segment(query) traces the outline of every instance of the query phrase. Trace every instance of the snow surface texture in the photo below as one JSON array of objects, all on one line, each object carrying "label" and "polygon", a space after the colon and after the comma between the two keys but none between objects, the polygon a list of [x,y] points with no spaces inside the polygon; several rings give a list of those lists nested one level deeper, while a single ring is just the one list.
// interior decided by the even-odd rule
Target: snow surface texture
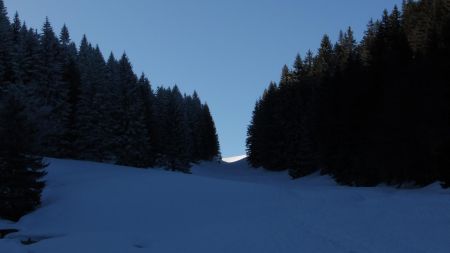
[{"label": "snow surface texture", "polygon": [[[410,253],[421,252],[450,253],[450,192],[441,189],[437,184],[423,189],[403,190],[383,186],[372,188],[354,188],[338,186],[329,177],[314,175],[295,181],[291,180],[286,173],[276,173],[250,168],[245,160],[229,163],[204,163],[193,168],[193,176],[161,170],[146,170],[96,163],[51,159],[47,177],[48,186],[44,192],[42,208],[14,223],[0,220],[0,228],[18,228],[20,232],[8,235],[5,239],[0,239],[0,253],[28,252],[39,253],[123,253],[127,252],[194,253],[305,252],[365,252],[406,252]],[[19,242],[30,239],[40,242],[26,246]]]}]

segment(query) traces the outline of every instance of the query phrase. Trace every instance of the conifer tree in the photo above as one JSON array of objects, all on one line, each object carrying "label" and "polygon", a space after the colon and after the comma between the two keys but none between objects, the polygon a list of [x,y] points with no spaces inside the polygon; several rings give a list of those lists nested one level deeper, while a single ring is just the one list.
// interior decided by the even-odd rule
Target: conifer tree
[{"label": "conifer tree", "polygon": [[12,65],[12,52],[13,48],[11,38],[11,34],[10,23],[9,19],[7,15],[7,11],[3,1],[4,0],[0,0],[0,82],[1,88],[7,87],[5,86],[12,81],[13,74]]},{"label": "conifer tree", "polygon": [[92,46],[84,35],[81,43],[78,58],[78,64],[80,72],[81,88],[81,92],[79,106],[79,126],[77,127],[80,131],[79,146],[83,150],[83,159],[101,161],[106,158],[105,147],[107,143],[103,141],[105,138],[104,134],[105,122],[104,117],[107,117],[102,111],[105,101],[103,97],[105,91],[106,71],[106,64],[100,51]]},{"label": "conifer tree", "polygon": [[26,114],[31,124],[36,128],[36,154],[48,156],[111,162],[140,167],[159,165],[188,172],[189,163],[204,159],[210,159],[219,153],[216,132],[210,113],[206,113],[197,94],[182,96],[177,86],[172,89],[159,88],[155,97],[148,79],[143,75],[138,79],[133,70],[130,62],[125,54],[118,62],[112,54],[106,63],[99,46],[93,47],[84,35],[79,48],[71,40],[68,28],[64,24],[57,38],[47,17],[40,33],[36,30],[30,28],[15,15],[12,23],[9,21],[4,3],[0,0],[0,102],[4,102],[6,97],[13,96],[24,103]]},{"label": "conifer tree", "polygon": [[311,50],[308,50],[305,58],[304,63],[305,75],[310,76],[313,74],[314,64],[315,58]]},{"label": "conifer tree", "polygon": [[33,97],[35,100],[33,107],[37,110],[36,114],[38,119],[36,120],[39,131],[38,141],[43,144],[42,151],[49,155],[57,155],[56,144],[63,128],[59,119],[63,108],[63,99],[66,91],[62,81],[62,63],[59,55],[60,51],[59,42],[47,17],[42,29],[42,33],[40,39],[38,55],[37,78],[33,92]]},{"label": "conifer tree", "polygon": [[261,130],[260,132],[261,123],[260,119],[262,118],[261,107],[261,98],[255,104],[250,125],[248,127],[247,131],[246,148],[247,158],[250,164],[254,167],[259,167],[263,166],[263,162],[262,153],[263,151],[261,147]]},{"label": "conifer tree", "polygon": [[69,31],[66,25],[64,24],[61,30],[60,35],[60,44],[61,42],[62,46],[66,46],[67,47],[70,43],[70,36]]},{"label": "conifer tree", "polygon": [[294,74],[296,81],[298,81],[304,76],[305,72],[305,68],[304,63],[302,59],[300,54],[297,54],[294,64]]},{"label": "conifer tree", "polygon": [[[249,159],[250,163],[255,166],[263,166],[267,169],[272,170],[282,170],[287,169],[280,166],[280,153],[282,152],[280,148],[283,144],[279,137],[280,131],[276,128],[279,128],[279,122],[277,118],[278,117],[279,107],[277,107],[279,87],[273,81],[265,91],[258,105],[258,110],[255,110],[252,121],[255,122],[253,126],[250,126],[248,130],[249,140],[247,144]],[[275,144],[277,148],[274,148]]]},{"label": "conifer tree", "polygon": [[288,66],[286,65],[284,65],[282,69],[280,83],[279,81],[280,88],[284,86],[285,86],[289,85],[292,81],[292,74]]},{"label": "conifer tree", "polygon": [[183,106],[183,98],[177,86],[175,86],[170,92],[167,107],[167,117],[164,125],[167,129],[167,142],[164,154],[167,158],[168,167],[174,170],[179,170],[185,172],[189,172],[189,159],[188,132],[187,133],[188,127]]},{"label": "conifer tree", "polygon": [[107,118],[107,122],[105,122],[109,127],[105,129],[105,133],[107,137],[105,141],[106,153],[110,160],[117,160],[117,153],[120,148],[120,144],[118,140],[118,135],[120,135],[121,127],[121,104],[116,101],[120,101],[122,94],[121,89],[119,85],[119,64],[115,57],[113,53],[111,53],[107,61],[106,66],[106,70],[105,97],[108,98],[104,102],[104,106],[106,110],[105,114]]},{"label": "conifer tree", "polygon": [[33,136],[34,132],[29,122],[26,117],[25,107],[14,97],[9,97],[5,102],[0,109],[0,173],[0,217],[16,221],[22,216],[38,207],[40,203],[41,192],[45,184],[41,178],[46,174],[43,170],[46,166],[42,161],[42,159],[33,155]]},{"label": "conifer tree", "polygon": [[14,16],[13,23],[11,24],[11,28],[12,42],[13,46],[11,54],[12,62],[12,75],[11,82],[15,84],[23,84],[22,76],[24,75],[21,68],[20,67],[21,58],[23,57],[23,41],[22,43],[23,38],[21,35],[21,30],[22,24],[19,18],[19,16],[17,12],[16,12]]},{"label": "conifer tree", "polygon": [[196,91],[192,94],[194,95],[185,97],[186,103],[187,117],[188,121],[189,133],[191,136],[191,155],[193,160],[196,161],[205,160],[205,156],[203,150],[205,150],[202,141],[203,140],[202,136],[204,133],[205,128],[202,127],[202,123],[204,123],[202,116],[203,115],[202,106],[200,99]]},{"label": "conifer tree", "polygon": [[145,131],[145,135],[141,137],[145,137],[145,149],[143,150],[144,154],[143,163],[146,167],[154,166],[156,162],[156,149],[155,144],[156,136],[156,124],[154,116],[154,107],[155,99],[150,81],[147,78],[143,72],[138,82],[139,89],[137,94],[139,103],[138,113],[141,114],[143,126],[143,131]]},{"label": "conifer tree", "polygon": [[200,155],[200,160],[204,160],[209,161],[215,158],[220,158],[220,150],[218,138],[215,125],[208,106],[207,104],[202,106],[201,117],[202,125],[199,133],[203,134],[202,135],[202,149],[204,150]]},{"label": "conifer tree", "polygon": [[[405,1],[402,13],[396,6],[390,13],[385,10],[380,20],[370,21],[362,43],[356,44],[352,29],[340,33],[338,42],[333,47],[328,36],[324,36],[317,57],[309,51],[301,65],[301,58],[297,57],[294,66],[293,83],[282,77],[279,87],[271,86],[256,104],[251,124],[248,129],[247,148],[251,164],[269,169],[288,169],[292,177],[301,177],[318,168],[334,177],[338,183],[350,185],[375,185],[382,182],[395,185],[410,183],[422,186],[439,179],[448,187],[450,140],[448,129],[450,125],[449,88],[448,60],[449,56],[449,10],[447,1],[422,1]],[[277,145],[273,132],[281,132],[290,137],[283,140],[284,146]],[[284,68],[282,76],[287,77],[289,71]],[[287,158],[279,158],[286,154]]]},{"label": "conifer tree", "polygon": [[[25,23],[23,23],[20,31],[21,43],[21,53],[18,64],[20,69],[21,77],[23,84],[30,88],[27,90],[36,90],[38,86],[40,71],[40,54],[39,35],[32,29],[27,27]],[[37,103],[39,101],[27,101],[31,104]],[[38,108],[38,103],[34,105]]]},{"label": "conifer tree", "polygon": [[334,55],[333,48],[332,44],[328,35],[324,35],[322,39],[320,47],[316,59],[315,57],[314,70],[317,75],[325,75],[323,76],[331,75],[333,72],[333,59]]},{"label": "conifer tree", "polygon": [[81,151],[78,145],[79,143],[80,133],[78,128],[80,124],[79,121],[79,107],[81,91],[81,86],[80,73],[75,59],[70,58],[64,66],[63,80],[68,87],[68,91],[65,103],[65,114],[62,115],[63,128],[64,128],[62,135],[60,138],[59,151],[58,153],[63,157],[72,158],[77,158],[81,157]]},{"label": "conifer tree", "polygon": [[60,100],[58,95],[61,90],[61,75],[62,67],[58,55],[60,51],[58,39],[57,38],[50,23],[47,17],[42,29],[42,34],[40,37],[40,58],[41,62],[40,69],[41,73],[40,74],[39,92],[43,99],[43,106],[55,108],[60,105]]}]

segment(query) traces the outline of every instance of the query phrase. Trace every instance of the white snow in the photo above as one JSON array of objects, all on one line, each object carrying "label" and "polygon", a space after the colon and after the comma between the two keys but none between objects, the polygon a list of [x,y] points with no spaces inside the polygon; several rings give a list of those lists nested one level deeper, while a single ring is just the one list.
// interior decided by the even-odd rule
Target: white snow
[{"label": "white snow", "polygon": [[244,155],[240,155],[240,156],[229,157],[221,159],[225,162],[230,163],[231,163],[239,161],[244,159],[248,156]]},{"label": "white snow", "polygon": [[[353,188],[336,185],[328,176],[313,175],[299,180],[291,180],[286,173],[269,172],[250,168],[245,159],[232,163],[204,163],[193,167],[193,175],[168,172],[161,170],[145,170],[97,163],[51,159],[47,177],[48,186],[45,190],[42,207],[14,224],[6,221],[0,221],[0,228],[16,228],[21,230],[0,241],[0,253],[30,252],[37,253],[123,253],[127,252],[194,253],[305,252],[365,252],[406,252],[410,253],[421,252],[450,253],[450,191],[443,190],[436,184],[423,189],[405,190],[381,186],[372,188]],[[20,241],[30,238],[40,242],[27,246],[21,245]]]}]

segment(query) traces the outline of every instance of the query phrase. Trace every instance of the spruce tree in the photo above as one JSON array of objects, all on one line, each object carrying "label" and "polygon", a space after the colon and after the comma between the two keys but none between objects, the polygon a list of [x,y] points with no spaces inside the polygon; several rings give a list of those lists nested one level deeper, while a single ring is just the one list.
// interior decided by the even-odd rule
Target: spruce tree
[{"label": "spruce tree", "polygon": [[143,164],[147,167],[154,166],[156,162],[156,149],[155,144],[156,136],[156,124],[154,116],[154,107],[155,99],[150,81],[147,78],[143,72],[139,79],[138,84],[137,97],[139,102],[138,106],[137,111],[141,118],[143,126],[143,131],[145,131],[143,138],[145,142],[145,147],[142,152],[143,152],[144,159]]},{"label": "spruce tree", "polygon": [[37,75],[38,79],[33,94],[34,95],[38,118],[36,122],[39,132],[38,140],[42,146],[42,150],[46,155],[55,156],[58,152],[57,147],[58,139],[63,130],[62,123],[59,119],[63,111],[63,97],[65,97],[67,91],[64,86],[62,80],[62,63],[59,56],[60,52],[60,48],[58,39],[55,34],[47,17],[42,29],[42,33],[40,37],[40,41],[38,55],[38,71]]},{"label": "spruce tree", "polygon": [[304,76],[305,72],[305,66],[300,54],[297,54],[296,59],[295,57],[294,68],[294,78],[298,81]]},{"label": "spruce tree", "polygon": [[5,6],[3,0],[0,0],[0,88],[4,88],[7,84],[11,83],[13,77],[12,62],[12,55],[13,47],[11,39],[12,38],[11,33],[10,23],[9,19],[7,15],[7,11]]},{"label": "spruce tree", "polygon": [[58,39],[55,34],[48,18],[47,17],[42,29],[42,34],[40,37],[40,58],[41,62],[40,69],[41,73],[40,74],[39,92],[42,99],[43,106],[51,108],[50,110],[55,110],[61,103],[59,95],[61,90],[61,81],[62,65],[59,58],[59,53],[60,51]]},{"label": "spruce tree", "polygon": [[333,66],[334,55],[333,48],[332,44],[328,35],[324,35],[322,39],[320,47],[316,59],[315,57],[314,70],[316,74],[316,75],[320,75],[327,76],[332,74],[333,72]]},{"label": "spruce tree", "polygon": [[250,124],[247,129],[246,148],[247,158],[250,164],[254,167],[261,167],[263,164],[261,144],[261,132],[260,134],[261,123],[260,119],[262,118],[261,107],[261,99],[255,103],[254,109],[252,113],[252,118]]},{"label": "spruce tree", "polygon": [[247,146],[250,163],[255,166],[262,166],[267,169],[276,171],[288,169],[282,165],[284,165],[282,146],[283,142],[281,139],[280,127],[279,114],[280,110],[279,103],[279,88],[273,81],[265,91],[254,112],[252,123],[249,127],[248,132],[248,137]]},{"label": "spruce tree", "polygon": [[168,120],[168,103],[170,95],[170,90],[166,89],[162,87],[158,87],[156,90],[154,107],[155,109],[154,113],[155,127],[155,135],[156,139],[154,140],[154,144],[156,152],[157,160],[157,164],[160,166],[167,166],[166,147],[166,143],[165,141],[168,137],[168,128],[166,127],[166,123]]},{"label": "spruce tree", "polygon": [[148,80],[144,75],[138,80],[126,55],[117,61],[112,54],[106,63],[99,46],[93,47],[84,35],[78,50],[71,40],[68,28],[65,24],[57,38],[47,17],[40,34],[37,30],[28,27],[15,15],[12,24],[9,20],[2,0],[0,1],[0,102],[12,94],[24,103],[26,113],[31,123],[36,129],[36,154],[48,156],[113,162],[140,167],[148,167],[156,164],[187,172],[189,163],[203,159],[210,159],[219,154],[216,132],[209,110],[205,110],[197,94],[183,96],[177,87],[170,89],[160,88],[155,96]]},{"label": "spruce tree", "polygon": [[40,157],[33,156],[33,137],[34,131],[30,123],[26,118],[25,107],[15,98],[9,97],[0,109],[0,194],[0,217],[16,221],[28,212],[32,211],[40,205],[41,192],[45,184],[42,179],[45,174],[43,170],[46,166]]},{"label": "spruce tree", "polygon": [[291,71],[287,65],[284,65],[282,69],[280,82],[279,83],[280,87],[289,85],[292,80],[292,75]]},{"label": "spruce tree", "polygon": [[298,53],[294,62],[293,80],[291,86],[285,91],[281,93],[283,106],[286,113],[283,130],[285,133],[285,139],[286,151],[284,151],[286,161],[284,166],[289,169],[289,174],[294,178],[300,177],[309,174],[318,168],[315,166],[313,138],[310,123],[311,125],[313,119],[312,115],[312,87],[308,75],[312,68],[313,57],[311,52],[308,52],[307,57],[304,62]]},{"label": "spruce tree", "polygon": [[202,105],[201,117],[202,125],[199,133],[202,134],[202,147],[204,151],[200,155],[201,160],[211,161],[215,158],[220,158],[220,148],[217,134],[215,125],[208,106],[207,104]]},{"label": "spruce tree", "polygon": [[117,163],[125,165],[129,165],[139,167],[148,167],[152,165],[154,160],[151,156],[152,151],[150,138],[149,125],[152,116],[145,113],[151,113],[151,109],[148,103],[151,95],[150,87],[145,86],[149,84],[145,77],[142,77],[141,82],[138,82],[136,75],[133,73],[131,64],[124,53],[118,64],[117,74],[118,80],[118,91],[120,92],[119,101],[119,124],[116,129],[117,147],[116,153],[117,159]]},{"label": "spruce tree", "polygon": [[313,71],[314,67],[315,57],[312,51],[310,50],[308,50],[306,54],[306,56],[304,62],[304,69],[305,75],[310,76],[314,75],[313,74]]},{"label": "spruce tree", "polygon": [[61,30],[60,35],[60,42],[63,47],[65,46],[66,48],[70,43],[70,36],[69,31],[66,25],[64,24]]},{"label": "spruce tree", "polygon": [[80,150],[78,145],[80,136],[79,128],[79,107],[81,91],[81,86],[80,73],[75,59],[70,58],[63,68],[63,82],[67,85],[68,93],[64,104],[65,108],[65,112],[62,116],[63,127],[64,129],[59,141],[58,154],[63,157],[75,159],[81,157],[82,150]]},{"label": "spruce tree", "polygon": [[117,160],[117,153],[120,148],[120,145],[118,136],[120,135],[121,127],[121,104],[116,102],[121,100],[122,94],[121,89],[119,85],[119,64],[112,52],[109,57],[106,64],[106,68],[105,97],[107,98],[103,105],[106,109],[105,113],[107,120],[105,123],[109,125],[105,132],[107,137],[105,141],[106,152],[108,157],[110,157],[110,160]]},{"label": "spruce tree", "polygon": [[194,91],[193,95],[185,97],[186,108],[188,123],[189,133],[188,133],[191,137],[190,145],[192,161],[196,161],[205,160],[206,147],[203,144],[203,137],[205,128],[203,126],[204,121],[202,117],[203,114],[201,102],[196,91]]},{"label": "spruce tree", "polygon": [[23,73],[21,68],[20,67],[21,58],[23,57],[23,41],[22,43],[23,38],[21,35],[21,30],[22,24],[19,18],[19,16],[17,12],[16,13],[14,17],[13,22],[11,25],[11,31],[13,47],[12,54],[11,53],[12,61],[12,77],[11,82],[15,84],[23,84],[23,80],[22,79]]},{"label": "spruce tree", "polygon": [[[21,41],[21,49],[22,55],[20,55],[19,63],[18,63],[20,70],[21,75],[21,79],[28,88],[29,92],[36,92],[39,86],[38,83],[40,79],[40,54],[39,35],[32,29],[27,27],[23,22],[20,33]],[[35,97],[30,97],[30,99],[26,102],[36,108],[40,107],[39,106],[39,99]]]},{"label": "spruce tree", "polygon": [[167,158],[168,167],[173,170],[178,170],[184,172],[190,172],[189,155],[189,144],[188,127],[185,112],[183,106],[183,98],[177,86],[174,86],[174,88],[170,90],[169,100],[167,106],[167,117],[164,125],[167,129],[167,142],[165,150],[165,155]]},{"label": "spruce tree", "polygon": [[78,128],[80,132],[79,145],[80,149],[83,150],[82,159],[101,161],[106,158],[105,149],[107,145],[106,138],[106,125],[105,118],[107,116],[103,109],[106,104],[106,100],[105,96],[108,91],[105,83],[107,79],[107,70],[105,61],[99,49],[92,47],[85,35],[81,42],[78,59],[78,64],[80,72],[81,82],[81,92],[79,106],[79,124]]}]

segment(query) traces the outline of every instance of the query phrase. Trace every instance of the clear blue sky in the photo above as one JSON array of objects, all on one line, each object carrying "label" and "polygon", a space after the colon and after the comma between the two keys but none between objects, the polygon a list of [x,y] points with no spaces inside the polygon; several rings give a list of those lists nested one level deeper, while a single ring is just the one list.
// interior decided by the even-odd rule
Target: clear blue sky
[{"label": "clear blue sky", "polygon": [[278,81],[281,69],[284,64],[291,64],[297,52],[303,54],[309,49],[316,50],[324,33],[329,34],[333,40],[337,37],[338,31],[349,26],[354,28],[357,38],[360,39],[369,19],[380,17],[384,8],[391,9],[395,4],[402,5],[400,0],[221,0],[76,0],[4,0],[11,18],[16,10],[29,26],[39,29],[47,15],[58,33],[63,23],[68,25],[73,40],[78,44],[83,34],[87,34],[89,40],[94,44],[99,44],[106,57],[111,50],[118,56],[125,50],[130,58],[137,73],[145,72],[150,78],[154,86],[178,84],[181,90],[188,93],[197,90],[201,98],[210,105],[218,130],[223,156],[245,154],[246,131],[254,104],[271,80]]}]

